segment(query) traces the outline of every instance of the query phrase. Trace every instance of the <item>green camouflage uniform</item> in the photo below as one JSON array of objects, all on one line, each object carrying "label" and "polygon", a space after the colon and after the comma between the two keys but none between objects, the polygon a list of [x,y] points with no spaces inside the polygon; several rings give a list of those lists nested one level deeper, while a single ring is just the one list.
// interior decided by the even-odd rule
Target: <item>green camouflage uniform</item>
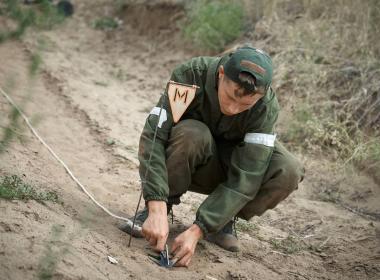
[{"label": "green camouflage uniform", "polygon": [[[249,219],[255,215],[261,215],[267,208],[272,208],[296,188],[303,175],[303,169],[298,162],[284,147],[274,140],[273,128],[279,114],[279,105],[273,89],[269,87],[264,97],[257,102],[251,109],[232,116],[223,115],[220,110],[217,91],[218,67],[228,60],[228,56],[223,57],[197,57],[177,67],[172,73],[171,80],[176,82],[199,86],[194,99],[185,112],[178,123],[174,124],[167,95],[163,95],[148,117],[141,136],[139,149],[140,175],[143,180],[143,193],[145,201],[156,200],[178,205],[180,196],[188,190],[206,194],[209,194],[197,211],[195,222],[205,234],[218,231],[235,216]],[[158,124],[158,130],[147,177],[144,181],[155,129]],[[163,109],[159,118],[161,105]]]}]

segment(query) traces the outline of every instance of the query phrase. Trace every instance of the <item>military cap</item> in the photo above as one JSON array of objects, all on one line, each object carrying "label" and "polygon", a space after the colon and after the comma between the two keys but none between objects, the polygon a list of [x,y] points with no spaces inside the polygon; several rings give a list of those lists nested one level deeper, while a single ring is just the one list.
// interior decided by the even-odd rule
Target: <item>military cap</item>
[{"label": "military cap", "polygon": [[[265,93],[271,84],[272,80],[273,70],[272,60],[271,60],[270,56],[263,51],[252,47],[242,47],[231,53],[229,58],[224,64],[224,68],[225,74],[228,78],[237,83],[241,85],[246,89],[250,91],[261,91]],[[255,85],[250,85],[247,83],[243,83],[239,78],[239,73],[245,72],[251,74],[255,79]]]}]

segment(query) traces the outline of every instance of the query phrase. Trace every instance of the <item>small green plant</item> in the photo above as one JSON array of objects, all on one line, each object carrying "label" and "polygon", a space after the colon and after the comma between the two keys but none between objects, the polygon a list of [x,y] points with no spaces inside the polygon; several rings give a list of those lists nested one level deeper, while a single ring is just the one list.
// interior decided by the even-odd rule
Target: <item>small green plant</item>
[{"label": "small green plant", "polygon": [[240,219],[236,221],[235,225],[237,230],[243,232],[250,233],[257,232],[258,230],[258,226],[255,224],[251,222],[245,221]]},{"label": "small green plant", "polygon": [[351,158],[348,158],[347,161],[353,160],[361,164],[361,165],[365,165],[362,163],[367,163],[368,168],[376,167],[380,168],[380,144],[379,137],[370,137],[368,141],[364,141],[358,144],[355,148],[352,154]]},{"label": "small green plant", "polygon": [[273,249],[278,250],[286,254],[291,254],[296,253],[306,248],[305,247],[298,239],[290,235],[288,237],[283,239],[279,239],[271,238],[268,242],[272,245]]},{"label": "small green plant", "polygon": [[2,131],[0,135],[1,135],[0,142],[0,154],[2,154],[5,150],[5,149],[9,144],[12,140],[16,133],[15,132],[18,126],[18,121],[20,116],[19,112],[15,109],[12,109],[9,116],[9,122],[8,126],[4,127],[1,127]]},{"label": "small green plant", "polygon": [[109,146],[115,145],[116,143],[115,139],[110,138],[106,140],[106,144]]},{"label": "small green plant", "polygon": [[59,261],[69,250],[68,245],[64,244],[59,247],[56,245],[62,240],[63,230],[62,226],[57,225],[53,225],[51,234],[50,239],[46,242],[46,246],[44,254],[40,261],[38,268],[38,279],[45,280],[52,279],[54,273],[56,269],[57,265]]},{"label": "small green plant", "polygon": [[95,85],[97,85],[103,87],[107,87],[108,85],[108,83],[101,81],[93,81]]},{"label": "small green plant", "polygon": [[128,74],[124,71],[121,69],[116,69],[109,72],[109,74],[113,77],[119,81],[123,82],[127,80],[128,80]]},{"label": "small green plant", "polygon": [[33,53],[31,57],[31,61],[29,69],[30,73],[32,76],[36,74],[42,61],[41,55],[38,53]]},{"label": "small green plant", "polygon": [[27,10],[21,9],[20,5],[18,1],[10,0],[5,0],[3,4],[0,9],[0,14],[7,16],[11,18],[16,21],[17,25],[15,29],[10,30],[6,30],[0,29],[0,44],[8,39],[18,38],[22,36],[27,28],[35,22],[35,15],[34,11],[29,9]]},{"label": "small green plant", "polygon": [[110,17],[105,17],[98,19],[94,22],[93,27],[96,29],[103,30],[108,31],[106,30],[111,30],[115,29],[119,27],[120,23],[117,19]]},{"label": "small green plant", "polygon": [[[12,141],[15,138],[20,140],[20,141],[24,140],[23,136],[20,132],[24,128],[20,124],[20,119],[21,115],[17,109],[13,107],[10,111],[8,115],[8,121],[6,126],[0,126],[0,155],[2,154]],[[29,72],[29,76],[32,80],[39,72],[39,70],[42,63],[42,58],[41,53],[44,47],[45,43],[41,40],[39,40],[37,50],[32,52],[30,57]],[[27,93],[25,97],[27,97],[32,93]],[[25,103],[20,106],[21,111]],[[27,103],[28,98],[25,98],[25,99]],[[10,84],[9,88],[13,87]],[[6,113],[3,114],[6,115]]]},{"label": "small green plant", "polygon": [[184,36],[195,45],[195,46],[205,50],[216,51],[221,51],[229,43],[233,41],[240,36],[243,30],[244,22],[244,15],[243,8],[239,3],[232,1],[215,1],[199,0],[190,5],[188,12],[188,19],[189,23],[184,29]]},{"label": "small green plant", "polygon": [[35,24],[38,28],[47,29],[51,29],[56,25],[61,23],[64,21],[65,17],[64,13],[62,11],[58,10],[58,8],[49,1],[47,0],[43,0],[40,5],[39,9],[36,14],[36,17]]},{"label": "small green plant", "polygon": [[37,192],[33,186],[24,182],[21,178],[16,175],[12,175],[10,176],[3,176],[0,180],[0,198],[6,199],[25,200],[35,200],[39,202],[50,201],[55,202],[59,202],[58,196],[56,192],[49,191],[49,192]]},{"label": "small green plant", "polygon": [[16,24],[16,28],[9,30],[0,29],[0,43],[1,43],[9,39],[17,39],[21,37],[25,32],[27,28],[31,26],[35,26],[42,29],[51,29],[55,25],[61,23],[65,17],[51,2],[47,0],[43,0],[37,5],[33,5],[33,7],[27,7],[21,4],[20,5],[20,1],[10,0],[5,0],[0,9],[0,14],[8,17],[14,20]]},{"label": "small green plant", "polygon": [[323,188],[318,194],[318,196],[321,201],[335,203],[339,203],[341,200],[341,196],[339,190],[336,188]]},{"label": "small green plant", "polygon": [[44,49],[46,48],[46,44],[45,41],[40,39],[38,42],[37,50],[33,52],[32,53],[30,58],[29,73],[30,77],[34,77],[38,72],[43,61],[41,54]]}]

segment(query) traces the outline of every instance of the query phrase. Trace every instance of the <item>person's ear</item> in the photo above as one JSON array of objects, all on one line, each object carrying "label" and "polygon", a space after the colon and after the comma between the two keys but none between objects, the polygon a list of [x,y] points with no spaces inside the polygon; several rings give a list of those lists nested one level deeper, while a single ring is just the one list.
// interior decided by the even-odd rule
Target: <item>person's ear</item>
[{"label": "person's ear", "polygon": [[224,73],[224,68],[223,65],[219,66],[218,73],[219,80],[220,79],[223,77]]}]

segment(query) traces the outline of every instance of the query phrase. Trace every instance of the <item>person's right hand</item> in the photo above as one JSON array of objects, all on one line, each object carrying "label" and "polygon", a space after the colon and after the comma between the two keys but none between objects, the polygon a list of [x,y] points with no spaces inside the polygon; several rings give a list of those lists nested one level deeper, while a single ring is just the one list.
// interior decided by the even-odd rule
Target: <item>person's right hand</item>
[{"label": "person's right hand", "polygon": [[142,227],[142,233],[145,238],[153,248],[155,251],[160,251],[164,250],[167,239],[169,232],[169,226],[167,218],[167,209],[166,202],[162,201],[148,201],[148,208],[149,212],[148,217],[144,223]]}]

